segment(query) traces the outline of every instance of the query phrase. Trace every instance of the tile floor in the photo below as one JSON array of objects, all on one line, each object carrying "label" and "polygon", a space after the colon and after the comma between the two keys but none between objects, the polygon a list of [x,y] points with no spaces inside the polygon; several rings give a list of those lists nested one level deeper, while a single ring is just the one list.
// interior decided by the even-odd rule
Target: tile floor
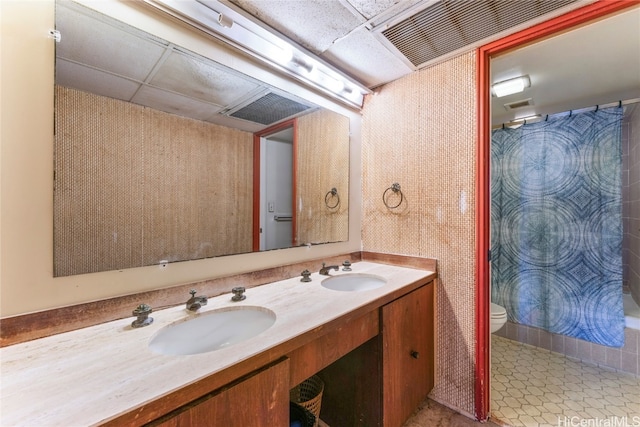
[{"label": "tile floor", "polygon": [[[409,420],[402,427],[497,427],[499,426],[491,422],[483,423],[470,419],[432,400],[427,398],[422,403]],[[324,422],[319,419],[318,427],[330,427]]]},{"label": "tile floor", "polygon": [[554,352],[492,335],[491,362],[492,360],[491,406],[492,420],[500,425],[517,427],[521,426],[532,427],[553,426],[557,427],[574,426],[640,426],[640,378],[575,360]]},{"label": "tile floor", "polygon": [[419,409],[413,415],[402,427],[499,427],[491,422],[483,423],[473,420],[450,409],[430,399],[426,399],[421,405]]}]

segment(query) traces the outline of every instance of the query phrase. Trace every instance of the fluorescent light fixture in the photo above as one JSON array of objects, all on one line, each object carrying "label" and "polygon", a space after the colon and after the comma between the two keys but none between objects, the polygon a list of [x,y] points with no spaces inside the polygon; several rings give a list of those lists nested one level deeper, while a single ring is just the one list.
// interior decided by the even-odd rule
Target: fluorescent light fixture
[{"label": "fluorescent light fixture", "polygon": [[538,114],[533,114],[535,115],[530,115],[522,117],[515,118],[511,123],[520,123],[535,122],[540,120],[542,115]]},{"label": "fluorescent light fixture", "polygon": [[361,109],[365,94],[372,93],[368,88],[340,71],[320,58],[261,23],[255,21],[243,11],[232,4],[217,0],[200,0],[194,1],[172,0],[143,0],[146,2],[224,41],[257,59],[305,84],[321,91],[339,101]]},{"label": "fluorescent light fixture", "polygon": [[495,97],[502,97],[513,94],[523,92],[525,88],[530,87],[530,79],[528,75],[525,75],[495,83],[492,86],[492,91]]},{"label": "fluorescent light fixture", "polygon": [[541,118],[541,115],[539,114],[533,114],[535,115],[530,115],[516,118],[515,120],[522,121],[528,121]]}]

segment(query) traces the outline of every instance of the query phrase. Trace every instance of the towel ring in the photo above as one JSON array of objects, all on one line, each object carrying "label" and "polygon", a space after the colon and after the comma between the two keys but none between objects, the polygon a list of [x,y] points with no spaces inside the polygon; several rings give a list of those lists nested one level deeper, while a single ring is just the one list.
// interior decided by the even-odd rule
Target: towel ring
[{"label": "towel ring", "polygon": [[[340,199],[336,188],[334,186],[325,196],[325,205],[330,209],[336,208],[340,203]],[[337,200],[334,205],[330,205],[329,202],[333,197],[337,198]]]},{"label": "towel ring", "polygon": [[[403,194],[399,183],[394,183],[394,184],[385,190],[382,196],[383,202],[388,209],[394,209],[398,207],[402,204],[403,200]],[[387,194],[390,190],[394,193],[399,193],[400,195],[400,200],[396,205],[390,206],[387,202],[386,198]]]}]

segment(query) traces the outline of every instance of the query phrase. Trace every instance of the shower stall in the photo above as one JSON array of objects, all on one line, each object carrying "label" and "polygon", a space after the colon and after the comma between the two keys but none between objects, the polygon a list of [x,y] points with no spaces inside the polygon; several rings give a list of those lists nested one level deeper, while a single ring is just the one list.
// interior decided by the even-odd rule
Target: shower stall
[{"label": "shower stall", "polygon": [[[629,331],[636,321],[622,310],[632,311],[632,293],[637,292],[640,255],[636,247],[639,237],[639,201],[640,110],[634,102],[607,107],[602,106],[558,114],[513,128],[505,126],[493,131],[491,148],[491,300],[506,308],[510,320],[498,335],[537,346],[638,375],[638,366],[632,360],[633,350],[637,361],[637,346],[625,346],[625,337],[637,341],[640,331]],[[608,352],[618,357],[601,357]]]}]

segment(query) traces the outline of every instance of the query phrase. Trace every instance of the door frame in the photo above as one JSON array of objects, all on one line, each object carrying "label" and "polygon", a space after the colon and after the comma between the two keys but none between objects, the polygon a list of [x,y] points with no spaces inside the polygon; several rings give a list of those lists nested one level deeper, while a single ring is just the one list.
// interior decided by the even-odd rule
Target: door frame
[{"label": "door frame", "polygon": [[632,7],[640,5],[640,0],[600,0],[524,30],[515,33],[480,47],[476,52],[477,146],[476,162],[476,305],[475,392],[475,415],[478,420],[486,420],[490,415],[490,306],[490,277],[488,256],[490,247],[490,146],[491,118],[490,103],[491,97],[490,90],[491,80],[490,67],[491,57],[549,37]]},{"label": "door frame", "polygon": [[293,118],[274,125],[254,133],[253,138],[253,216],[252,248],[254,252],[260,251],[260,215],[261,205],[260,201],[261,191],[260,179],[261,175],[261,151],[260,147],[262,138],[266,137],[288,128],[293,128],[292,154],[292,219],[291,223],[292,231],[292,246],[297,246],[297,215],[296,210],[297,190],[297,153],[298,149],[297,134],[297,119]]}]

